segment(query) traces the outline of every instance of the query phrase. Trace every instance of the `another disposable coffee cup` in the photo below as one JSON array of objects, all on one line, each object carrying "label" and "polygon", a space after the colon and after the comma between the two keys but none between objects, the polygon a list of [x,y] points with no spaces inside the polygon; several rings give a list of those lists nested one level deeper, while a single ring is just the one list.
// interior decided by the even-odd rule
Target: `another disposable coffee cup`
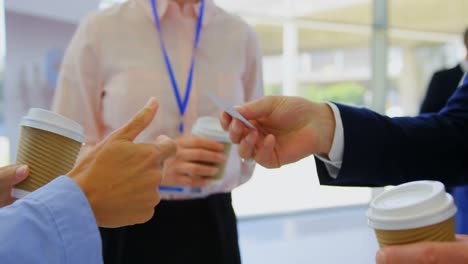
[{"label": "another disposable coffee cup", "polygon": [[375,231],[380,247],[413,243],[425,241],[454,241],[455,237],[454,216],[457,210],[451,195],[445,192],[444,184],[434,181],[417,181],[400,185],[382,193],[373,199],[367,212],[368,223]]},{"label": "another disposable coffee cup", "polygon": [[[223,130],[218,119],[214,117],[205,116],[199,118],[192,129],[192,134],[196,136],[202,137],[216,141],[222,143],[224,146],[224,152],[227,158],[229,156],[232,144],[231,143],[228,132]],[[214,166],[218,166],[219,172],[212,178],[215,180],[221,180],[224,175],[226,165],[226,161],[222,163],[215,164],[200,162],[200,163]]]},{"label": "another disposable coffee cup", "polygon": [[21,198],[33,191],[43,186],[59,176],[64,175],[72,169],[75,163],[84,139],[83,128],[77,123],[67,118],[52,112],[36,108],[31,108],[27,115],[23,117],[20,124],[21,128],[21,133],[16,160],[16,164],[25,164],[29,166],[30,170],[29,176],[26,180],[15,186],[12,192],[12,197]]}]

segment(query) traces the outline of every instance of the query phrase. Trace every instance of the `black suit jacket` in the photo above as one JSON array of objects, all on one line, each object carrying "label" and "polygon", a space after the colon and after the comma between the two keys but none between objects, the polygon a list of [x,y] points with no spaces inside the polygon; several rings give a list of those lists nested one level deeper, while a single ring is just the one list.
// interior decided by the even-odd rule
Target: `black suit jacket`
[{"label": "black suit jacket", "polygon": [[358,108],[337,104],[343,122],[345,146],[343,156],[343,163],[337,179],[331,178],[323,162],[316,159],[317,169],[321,184],[348,186],[374,186],[395,185],[414,180],[438,180],[449,186],[463,185],[468,183],[468,83],[459,88],[449,100],[446,106],[438,113],[423,114],[416,117],[405,117],[389,118],[363,108]]},{"label": "black suit jacket", "polygon": [[420,113],[435,113],[441,110],[446,104],[448,100],[453,94],[456,90],[464,73],[463,72],[462,68],[459,63],[457,66],[450,69],[442,70],[437,72],[433,75],[428,87],[426,95],[420,109]]}]

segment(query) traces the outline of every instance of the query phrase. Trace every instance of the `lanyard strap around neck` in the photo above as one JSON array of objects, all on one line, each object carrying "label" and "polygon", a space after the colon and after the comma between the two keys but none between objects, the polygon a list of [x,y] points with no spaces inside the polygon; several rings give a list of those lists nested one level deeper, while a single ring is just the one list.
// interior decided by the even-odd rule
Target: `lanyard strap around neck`
[{"label": "lanyard strap around neck", "polygon": [[[164,43],[161,26],[156,3],[156,0],[151,0],[152,9],[154,18],[155,25],[159,34],[160,44],[166,66],[170,79],[171,83],[176,99],[179,110],[181,117],[183,117],[187,108],[190,96],[192,85],[193,75],[195,63],[195,54],[199,43],[204,13],[205,4],[205,0],[201,0],[195,35],[194,44],[190,67],[188,75],[186,87],[185,94],[183,98],[181,96],[172,66]],[[183,122],[181,121],[179,130],[182,134],[184,130]]]}]

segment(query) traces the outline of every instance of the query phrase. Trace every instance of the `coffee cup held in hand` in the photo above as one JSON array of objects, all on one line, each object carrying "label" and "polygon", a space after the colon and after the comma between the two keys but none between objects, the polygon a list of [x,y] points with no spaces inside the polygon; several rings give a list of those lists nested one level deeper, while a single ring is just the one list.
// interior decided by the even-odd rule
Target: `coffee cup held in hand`
[{"label": "coffee cup held in hand", "polygon": [[[222,143],[224,146],[224,154],[228,157],[230,153],[231,149],[231,142],[229,138],[229,134],[223,130],[219,122],[218,118],[206,116],[204,117],[200,117],[196,122],[192,130],[193,135],[213,140]],[[223,178],[227,161],[220,164],[214,164],[219,167],[219,172],[212,178],[215,180],[220,180]],[[212,163],[208,165],[213,165]]]},{"label": "coffee cup held in hand", "polygon": [[457,210],[451,195],[445,192],[444,184],[434,181],[417,181],[400,185],[382,193],[372,200],[367,213],[368,221],[369,226],[373,228],[380,246],[398,245],[407,244],[425,241],[454,241],[455,237],[454,216]]},{"label": "coffee cup held in hand", "polygon": [[20,198],[50,182],[57,177],[67,173],[72,169],[74,165],[84,140],[83,128],[78,123],[60,115],[46,110],[35,108],[31,108],[27,115],[23,117],[20,124],[21,128],[21,135],[15,163],[28,165],[30,169],[30,175],[26,180],[15,186],[12,192],[13,197]]}]

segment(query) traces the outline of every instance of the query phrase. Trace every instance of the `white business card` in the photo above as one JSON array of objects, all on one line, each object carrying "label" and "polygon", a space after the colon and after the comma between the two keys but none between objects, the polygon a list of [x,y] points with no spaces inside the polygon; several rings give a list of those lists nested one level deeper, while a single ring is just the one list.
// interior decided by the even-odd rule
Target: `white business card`
[{"label": "white business card", "polygon": [[232,117],[237,119],[244,123],[247,126],[255,130],[255,126],[253,125],[238,112],[235,108],[218,97],[210,93],[206,92],[206,94],[212,101],[215,104],[220,108],[226,112]]}]

